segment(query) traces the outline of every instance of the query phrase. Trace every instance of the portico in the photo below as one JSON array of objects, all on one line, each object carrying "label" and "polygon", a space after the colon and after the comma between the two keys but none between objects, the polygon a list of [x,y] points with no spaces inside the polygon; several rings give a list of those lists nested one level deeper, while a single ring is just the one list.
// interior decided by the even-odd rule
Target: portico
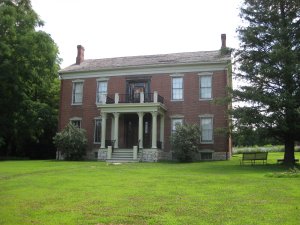
[{"label": "portico", "polygon": [[[166,107],[160,102],[144,102],[142,103],[128,103],[106,104],[97,105],[100,111],[102,123],[101,130],[101,149],[107,148],[106,143],[107,137],[109,137],[108,130],[108,125],[111,129],[110,138],[113,142],[114,148],[118,148],[121,146],[123,148],[132,148],[132,146],[137,146],[141,149],[146,148],[156,149],[158,148],[163,149],[164,143],[164,126]],[[108,118],[110,118],[111,124],[107,124]],[[120,125],[120,117],[122,122]],[[122,140],[120,144],[120,138]]]}]

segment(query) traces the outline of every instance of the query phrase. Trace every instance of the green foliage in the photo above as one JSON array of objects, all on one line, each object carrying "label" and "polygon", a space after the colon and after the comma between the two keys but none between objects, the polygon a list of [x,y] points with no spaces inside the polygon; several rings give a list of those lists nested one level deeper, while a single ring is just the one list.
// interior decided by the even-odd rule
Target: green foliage
[{"label": "green foliage", "polygon": [[195,124],[189,125],[190,124],[187,124],[183,125],[176,125],[176,131],[172,134],[171,139],[172,150],[174,151],[174,154],[177,159],[181,162],[189,162],[193,161],[194,155],[198,152],[200,144],[200,134],[201,136],[200,128],[199,126]]},{"label": "green foliage", "polygon": [[242,103],[233,112],[235,127],[247,127],[264,130],[269,137],[274,137],[285,144],[285,163],[289,163],[293,162],[294,156],[294,144],[296,140],[300,140],[300,70],[299,66],[300,56],[300,0],[294,0],[287,1],[277,0],[259,0],[255,1],[249,0],[245,0],[241,10],[241,17],[246,25],[238,28],[239,37],[241,44],[235,55],[236,59],[236,66],[238,69],[235,74],[237,79],[241,85],[238,89],[233,91],[234,100],[238,103]]},{"label": "green foliage", "polygon": [[42,144],[49,144],[57,128],[59,88],[58,73],[60,59],[58,57],[58,49],[50,35],[42,31],[38,31],[37,27],[44,25],[32,8],[29,0],[8,0],[1,1],[0,8],[0,95],[1,96],[0,103],[0,138],[3,142],[0,155],[25,155],[29,153],[24,148],[35,143]]},{"label": "green foliage", "polygon": [[59,151],[62,153],[66,160],[81,160],[85,154],[86,152],[87,143],[86,132],[85,130],[77,127],[70,122],[61,132],[59,132],[55,135],[53,139],[54,143]]}]

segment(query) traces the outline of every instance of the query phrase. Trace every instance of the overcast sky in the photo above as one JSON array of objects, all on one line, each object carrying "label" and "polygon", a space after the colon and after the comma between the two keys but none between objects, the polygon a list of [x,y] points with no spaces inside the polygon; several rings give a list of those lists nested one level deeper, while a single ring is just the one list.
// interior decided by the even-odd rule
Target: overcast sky
[{"label": "overcast sky", "polygon": [[74,64],[76,57],[78,44],[84,45],[85,51],[85,59],[93,59],[124,56],[156,54],[209,50],[216,50],[220,48],[221,44],[221,33],[227,33],[227,46],[232,47],[238,47],[237,35],[235,31],[240,23],[240,19],[238,15],[241,0],[31,0],[34,9],[45,23],[43,30],[50,34],[58,46],[60,51],[60,56],[63,60],[61,68]]}]

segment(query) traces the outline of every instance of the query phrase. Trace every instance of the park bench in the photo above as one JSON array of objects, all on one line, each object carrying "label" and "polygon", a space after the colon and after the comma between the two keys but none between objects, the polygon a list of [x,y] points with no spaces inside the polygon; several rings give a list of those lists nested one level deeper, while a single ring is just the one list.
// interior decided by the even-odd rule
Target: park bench
[{"label": "park bench", "polygon": [[268,152],[253,152],[249,153],[243,153],[242,158],[240,161],[240,165],[241,165],[247,162],[251,163],[251,165],[255,164],[256,161],[262,161],[263,164],[267,164],[267,160]]}]

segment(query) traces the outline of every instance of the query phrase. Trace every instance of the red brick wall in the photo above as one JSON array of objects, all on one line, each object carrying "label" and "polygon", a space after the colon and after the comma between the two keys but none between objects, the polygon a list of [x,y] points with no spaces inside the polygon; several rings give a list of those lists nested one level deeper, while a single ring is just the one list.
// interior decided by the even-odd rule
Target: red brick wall
[{"label": "red brick wall", "polygon": [[[165,149],[168,150],[170,149],[169,139],[171,131],[171,121],[170,116],[177,114],[183,115],[185,123],[195,123],[200,124],[200,120],[199,115],[208,114],[214,115],[213,124],[215,128],[227,128],[227,106],[217,105],[209,101],[199,100],[199,77],[198,73],[184,73],[184,101],[171,101],[171,81],[172,77],[168,74],[157,74],[151,76],[151,92],[157,91],[160,96],[164,97],[164,103],[167,109],[165,117]],[[89,149],[98,148],[99,145],[93,145],[94,131],[94,118],[100,115],[100,111],[96,108],[96,89],[97,83],[96,78],[84,78],[83,97],[83,105],[71,105],[72,99],[72,80],[61,80],[61,96],[59,122],[59,129],[63,129],[72,117],[82,117],[82,128],[87,130],[89,145]],[[218,71],[213,73],[212,89],[214,99],[226,96],[227,76],[226,71]],[[114,99],[114,93],[118,93],[122,94],[126,93],[126,76],[119,76],[117,77],[109,77],[108,86],[108,95]],[[229,142],[227,136],[223,134],[214,135],[214,144],[208,145],[203,145],[203,148],[207,148],[222,152],[228,151]],[[111,130],[110,132],[111,121],[108,116],[107,125],[107,139],[110,139]],[[124,143],[124,129],[120,127],[119,141]],[[122,117],[120,117],[120,126],[122,126]],[[158,133],[158,141],[159,139],[159,131]]]}]

